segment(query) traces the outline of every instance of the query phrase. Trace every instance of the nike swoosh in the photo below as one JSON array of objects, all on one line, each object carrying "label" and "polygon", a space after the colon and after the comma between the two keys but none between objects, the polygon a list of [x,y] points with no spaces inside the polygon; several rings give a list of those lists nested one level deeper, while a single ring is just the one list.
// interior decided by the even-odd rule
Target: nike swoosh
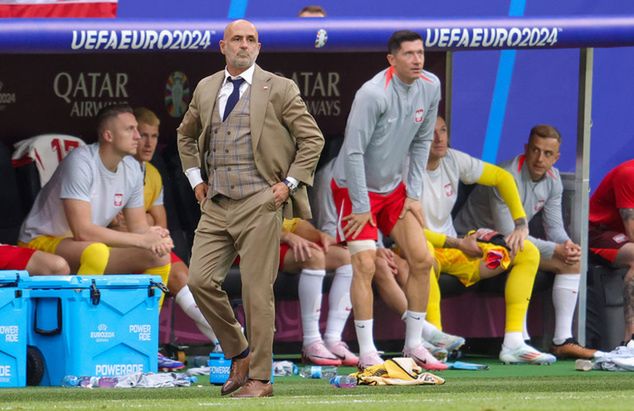
[{"label": "nike swoosh", "polygon": [[365,328],[365,325],[358,325],[355,327],[360,328]]}]

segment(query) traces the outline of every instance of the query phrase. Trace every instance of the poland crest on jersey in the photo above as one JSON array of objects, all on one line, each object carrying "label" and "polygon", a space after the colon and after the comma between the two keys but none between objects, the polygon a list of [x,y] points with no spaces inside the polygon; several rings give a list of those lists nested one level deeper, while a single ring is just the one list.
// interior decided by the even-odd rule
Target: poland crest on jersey
[{"label": "poland crest on jersey", "polygon": [[424,111],[423,109],[418,109],[415,114],[415,122],[418,123],[419,123],[423,121],[423,117]]}]

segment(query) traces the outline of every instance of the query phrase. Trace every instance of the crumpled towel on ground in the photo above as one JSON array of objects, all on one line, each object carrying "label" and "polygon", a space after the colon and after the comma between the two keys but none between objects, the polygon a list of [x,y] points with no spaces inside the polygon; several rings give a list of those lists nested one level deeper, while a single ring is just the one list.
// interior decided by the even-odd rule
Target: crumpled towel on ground
[{"label": "crumpled towel on ground", "polygon": [[595,361],[592,369],[611,371],[634,371],[634,341],[631,340],[627,345],[617,347],[609,353],[603,353],[598,357],[595,353]]},{"label": "crumpled towel on ground", "polygon": [[382,364],[369,367],[362,371],[350,375],[357,377],[358,385],[440,385],[445,383],[444,379],[428,372],[423,372],[423,369],[415,363],[413,359],[409,358],[395,358],[387,360]]},{"label": "crumpled towel on ground", "polygon": [[191,386],[191,382],[190,377],[185,374],[177,373],[143,373],[140,372],[124,376],[118,377],[118,382],[114,388],[155,388],[178,387],[187,387]]}]

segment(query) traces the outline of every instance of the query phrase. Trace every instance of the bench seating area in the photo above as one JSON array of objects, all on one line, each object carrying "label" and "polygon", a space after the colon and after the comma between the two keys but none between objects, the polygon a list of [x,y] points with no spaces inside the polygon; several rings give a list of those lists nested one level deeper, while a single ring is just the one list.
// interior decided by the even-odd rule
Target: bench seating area
[{"label": "bench seating area", "polygon": [[[505,275],[481,282],[467,289],[452,276],[441,275],[440,284],[443,296],[442,307],[443,322],[446,331],[464,336],[468,339],[501,338],[504,331],[504,304],[503,295]],[[618,343],[622,337],[623,321],[622,271],[593,262],[590,266],[588,278],[588,345],[606,350]],[[175,144],[160,149],[153,160],[163,177],[169,229],[175,241],[175,251],[185,261],[189,260],[194,233],[200,212],[188,182],[182,171]],[[19,228],[39,189],[39,178],[35,164],[24,164],[14,170],[11,165],[9,148],[0,143],[0,168],[3,176],[0,203],[0,242],[15,244]],[[280,272],[275,288],[277,302],[276,345],[296,348],[301,343],[301,326],[297,293],[298,276]],[[552,329],[552,309],[550,298],[553,275],[539,272],[529,312],[528,323],[530,336],[547,338]],[[169,298],[161,315],[161,343],[206,344],[193,323]],[[404,325],[397,315],[389,311],[377,296],[375,300],[375,337],[380,347],[382,342],[399,341],[403,338]],[[228,275],[225,286],[239,314],[241,312],[239,269],[235,266]],[[327,146],[322,164],[335,155],[340,143],[336,140]],[[344,333],[344,338],[354,348],[356,340],[350,321]],[[323,313],[327,312],[327,293],[331,280],[331,273],[325,280]],[[459,204],[463,204],[470,190],[467,186],[460,189]],[[325,327],[325,314],[321,324]]]}]

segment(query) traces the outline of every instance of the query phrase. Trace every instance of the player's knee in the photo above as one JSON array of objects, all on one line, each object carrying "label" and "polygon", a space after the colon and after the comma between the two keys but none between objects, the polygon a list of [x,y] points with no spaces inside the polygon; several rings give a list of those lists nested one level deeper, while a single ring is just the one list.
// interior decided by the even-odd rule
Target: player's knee
[{"label": "player's knee", "polygon": [[68,263],[62,256],[53,255],[50,264],[50,270],[51,274],[56,275],[70,275],[70,268]]},{"label": "player's knee", "polygon": [[423,254],[421,253],[411,257],[408,262],[410,269],[410,273],[414,274],[415,273],[424,275],[430,272],[434,262],[433,257],[431,253],[427,253]]},{"label": "player's knee", "polygon": [[187,267],[184,263],[180,262],[172,263],[169,275],[168,287],[171,293],[175,295],[186,285],[189,277]]},{"label": "player's knee", "polygon": [[368,278],[370,278],[374,275],[376,267],[375,262],[374,256],[369,253],[361,253],[355,255],[353,261],[354,266],[355,270],[355,274]]},{"label": "player's knee", "polygon": [[324,252],[320,250],[312,249],[310,257],[305,260],[303,264],[303,268],[312,269],[324,269],[325,265],[325,257]]},{"label": "player's knee", "polygon": [[334,263],[333,264],[338,267],[345,265],[351,264],[351,258],[350,254],[348,250],[344,248],[336,246],[330,246],[328,253],[328,257],[333,259]]},{"label": "player's knee", "polygon": [[529,240],[525,240],[523,245],[523,249],[519,252],[515,258],[516,262],[528,263],[536,265],[539,265],[540,259],[540,253],[538,248]]},{"label": "player's knee", "polygon": [[95,242],[87,246],[82,252],[80,259],[80,267],[77,274],[91,274],[96,275],[104,274],[107,266],[110,255],[110,248],[104,243]]}]

